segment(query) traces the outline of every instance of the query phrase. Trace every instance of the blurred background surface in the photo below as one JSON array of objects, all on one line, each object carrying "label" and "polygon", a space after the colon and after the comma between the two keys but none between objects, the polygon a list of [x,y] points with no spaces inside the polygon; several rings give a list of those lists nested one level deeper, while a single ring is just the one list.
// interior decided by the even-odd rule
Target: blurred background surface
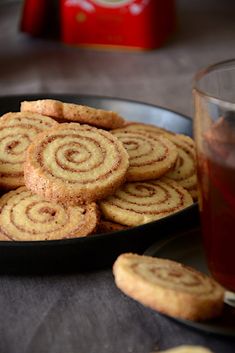
[{"label": "blurred background surface", "polygon": [[192,115],[192,108],[191,91],[193,74],[200,68],[214,62],[235,57],[235,2],[231,0],[216,1],[210,0],[198,1],[176,0],[177,10],[177,28],[175,33],[162,47],[155,50],[141,52],[118,50],[97,50],[68,46],[54,39],[35,38],[19,31],[23,0],[0,0],[0,95],[34,93],[76,93],[102,95],[133,99],[148,102],[169,108],[188,115]]},{"label": "blurred background surface", "polygon": [[[54,39],[33,38],[19,30],[23,1],[11,0],[0,0],[0,96],[17,94],[38,93],[42,94],[55,93],[92,94],[134,99],[159,105],[192,116],[192,103],[191,92],[193,75],[199,68],[214,62],[235,57],[235,0],[177,0],[177,30],[165,45],[155,50],[143,52],[82,49],[65,45]],[[149,310],[123,296],[116,290],[110,270],[99,272],[52,276],[1,276],[0,287],[0,304],[1,312],[0,335],[0,351],[6,353],[42,353],[107,352],[111,353],[122,352],[149,352],[181,344],[200,344],[210,347],[214,352],[227,353],[234,353],[234,342],[216,335],[208,335],[191,330]],[[51,22],[54,26],[54,17]]]}]

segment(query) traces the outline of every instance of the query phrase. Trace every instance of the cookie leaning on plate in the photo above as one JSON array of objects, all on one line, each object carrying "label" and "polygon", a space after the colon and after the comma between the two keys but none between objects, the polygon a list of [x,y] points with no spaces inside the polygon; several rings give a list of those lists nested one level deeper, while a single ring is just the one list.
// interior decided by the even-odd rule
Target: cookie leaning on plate
[{"label": "cookie leaning on plate", "polygon": [[2,196],[0,200],[0,240],[24,241],[47,240],[64,239],[69,238],[82,237],[90,234],[95,231],[99,221],[99,214],[96,203],[92,203],[86,206],[80,206],[66,207],[60,204],[47,201],[43,199],[39,196],[34,194],[23,186]]},{"label": "cookie leaning on plate", "polygon": [[204,320],[215,317],[220,315],[223,307],[224,289],[211,278],[189,267],[183,265],[174,261],[127,253],[119,256],[114,264],[113,269],[116,284],[124,293],[155,310],[173,317],[191,320]]},{"label": "cookie leaning on plate", "polygon": [[24,169],[25,185],[32,191],[48,200],[57,201],[68,205],[89,203],[105,197],[113,193],[124,181],[129,164],[127,152],[119,140],[109,132],[86,125],[81,125],[77,123],[60,124],[55,128],[47,131],[39,135],[36,140],[28,147]]},{"label": "cookie leaning on plate", "polygon": [[21,103],[21,112],[28,111],[45,115],[52,117],[59,120],[61,122],[71,121],[76,122],[88,124],[93,126],[102,128],[107,129],[113,129],[121,127],[124,125],[124,119],[116,112],[99,109],[92,108],[87,106],[69,103],[64,103],[58,100],[46,99],[42,100],[32,101],[25,101]]},{"label": "cookie leaning on plate", "polygon": [[174,213],[194,203],[191,196],[184,188],[182,188],[179,184],[172,180],[163,177],[162,179],[143,182],[126,183],[113,194],[100,202],[100,208],[106,219],[128,226],[135,226],[152,221],[153,221]]},{"label": "cookie leaning on plate", "polygon": [[112,134],[118,138],[122,142],[128,153],[130,166],[127,172],[127,181],[134,181],[149,180],[161,177],[173,168],[178,156],[177,150],[174,144],[166,138],[160,135],[150,135],[144,131],[130,131],[124,128],[123,129],[112,130]]},{"label": "cookie leaning on plate", "polygon": [[0,120],[0,186],[7,190],[16,188],[24,184],[23,165],[25,158],[25,153],[29,145],[35,138],[38,134],[45,130],[58,125],[58,123],[52,119],[48,117],[28,112],[22,113],[18,112],[14,113],[10,112],[2,116]]}]

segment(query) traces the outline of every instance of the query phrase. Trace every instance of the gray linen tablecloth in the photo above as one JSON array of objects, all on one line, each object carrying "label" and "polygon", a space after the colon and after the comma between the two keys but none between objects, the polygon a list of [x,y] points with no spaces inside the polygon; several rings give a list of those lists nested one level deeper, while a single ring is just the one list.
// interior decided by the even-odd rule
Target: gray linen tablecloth
[{"label": "gray linen tablecloth", "polygon": [[[219,60],[235,57],[235,10],[234,1],[178,1],[179,22],[177,34],[163,48],[148,52],[121,52],[83,50],[62,45],[56,42],[30,38],[26,35],[18,32],[18,25],[21,4],[17,1],[0,1],[0,95],[35,93],[76,93],[106,95],[139,100],[160,105],[190,115],[192,114],[191,86],[193,73],[203,66]],[[0,275],[0,353],[120,353],[145,353],[182,344],[201,344],[214,349],[215,353],[235,353],[235,341],[191,330],[157,314],[125,296],[114,285],[111,269],[96,272],[48,276],[19,276]]]}]

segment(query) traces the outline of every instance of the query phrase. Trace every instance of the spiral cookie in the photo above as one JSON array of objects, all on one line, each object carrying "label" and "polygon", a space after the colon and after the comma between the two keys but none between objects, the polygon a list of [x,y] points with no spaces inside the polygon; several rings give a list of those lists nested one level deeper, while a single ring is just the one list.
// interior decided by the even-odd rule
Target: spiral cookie
[{"label": "spiral cookie", "polygon": [[115,194],[100,202],[100,208],[105,217],[110,220],[128,226],[135,226],[159,219],[168,215],[176,212],[192,204],[193,202],[191,195],[175,181],[165,178],[155,181],[141,182],[125,183],[121,188],[117,190]]},{"label": "spiral cookie", "polygon": [[70,238],[86,236],[90,234],[95,230],[99,220],[96,203],[92,203],[86,206],[80,206],[66,207],[60,204],[47,201],[37,195],[33,194],[23,186],[4,195],[0,200],[0,240],[7,240],[24,241],[33,240],[49,240]]},{"label": "spiral cookie", "polygon": [[139,131],[137,132],[128,131],[124,128],[112,132],[124,145],[129,155],[129,161],[130,165],[126,177],[128,181],[137,181],[154,179],[162,176],[168,172],[174,165],[178,156],[176,148],[172,142],[165,138],[159,135],[154,136],[150,136],[144,132]]},{"label": "spiral cookie", "polygon": [[185,345],[177,347],[171,349],[159,352],[160,353],[213,353],[212,351],[206,348],[201,346],[188,345]]},{"label": "spiral cookie", "polygon": [[167,177],[176,181],[182,186],[190,192],[191,196],[195,199],[197,198],[197,187],[196,164],[196,159],[195,144],[193,140],[189,136],[181,135],[172,136],[168,138],[176,145],[178,152],[178,157],[177,161],[173,170],[166,174]]},{"label": "spiral cookie", "polygon": [[191,320],[204,320],[218,316],[221,312],[223,307],[224,289],[211,278],[193,269],[176,262],[169,260],[131,254],[121,254],[114,264],[113,269],[116,285],[126,294],[139,301],[143,304],[162,313],[175,317]]},{"label": "spiral cookie", "polygon": [[119,140],[109,132],[86,125],[82,125],[74,123],[68,124],[61,124],[54,129],[49,130],[39,136],[35,142],[31,144],[27,151],[24,170],[25,184],[29,189],[49,200],[53,200],[67,204],[79,204],[88,203],[105,197],[111,194],[122,184],[125,179],[125,175],[129,165],[127,152]]},{"label": "spiral cookie", "polygon": [[70,121],[88,124],[94,126],[106,129],[113,129],[121,127],[124,125],[124,119],[115,112],[98,109],[86,106],[68,103],[64,103],[58,100],[44,99],[45,100],[29,101],[25,101],[21,103],[21,111],[28,111],[37,113],[53,117],[61,121]]},{"label": "spiral cookie", "polygon": [[5,189],[13,189],[24,184],[23,169],[23,163],[25,159],[25,152],[30,143],[32,142],[36,135],[45,130],[57,125],[59,124],[52,119],[38,114],[16,112],[18,113],[8,113],[2,116],[0,122],[0,186]]}]

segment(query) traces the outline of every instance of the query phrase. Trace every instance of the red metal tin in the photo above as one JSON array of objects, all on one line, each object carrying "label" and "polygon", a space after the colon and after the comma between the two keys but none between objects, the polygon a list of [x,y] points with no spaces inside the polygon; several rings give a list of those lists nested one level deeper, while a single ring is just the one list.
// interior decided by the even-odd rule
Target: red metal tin
[{"label": "red metal tin", "polygon": [[21,21],[20,27],[21,31],[30,33],[31,35],[35,36],[39,36],[45,33],[46,29],[46,17],[48,8],[47,4],[47,0],[25,0],[24,2]]},{"label": "red metal tin", "polygon": [[175,0],[76,0],[61,0],[61,31],[63,43],[90,46],[110,46],[125,47],[143,49],[148,49],[161,47],[173,31],[175,27]]}]

